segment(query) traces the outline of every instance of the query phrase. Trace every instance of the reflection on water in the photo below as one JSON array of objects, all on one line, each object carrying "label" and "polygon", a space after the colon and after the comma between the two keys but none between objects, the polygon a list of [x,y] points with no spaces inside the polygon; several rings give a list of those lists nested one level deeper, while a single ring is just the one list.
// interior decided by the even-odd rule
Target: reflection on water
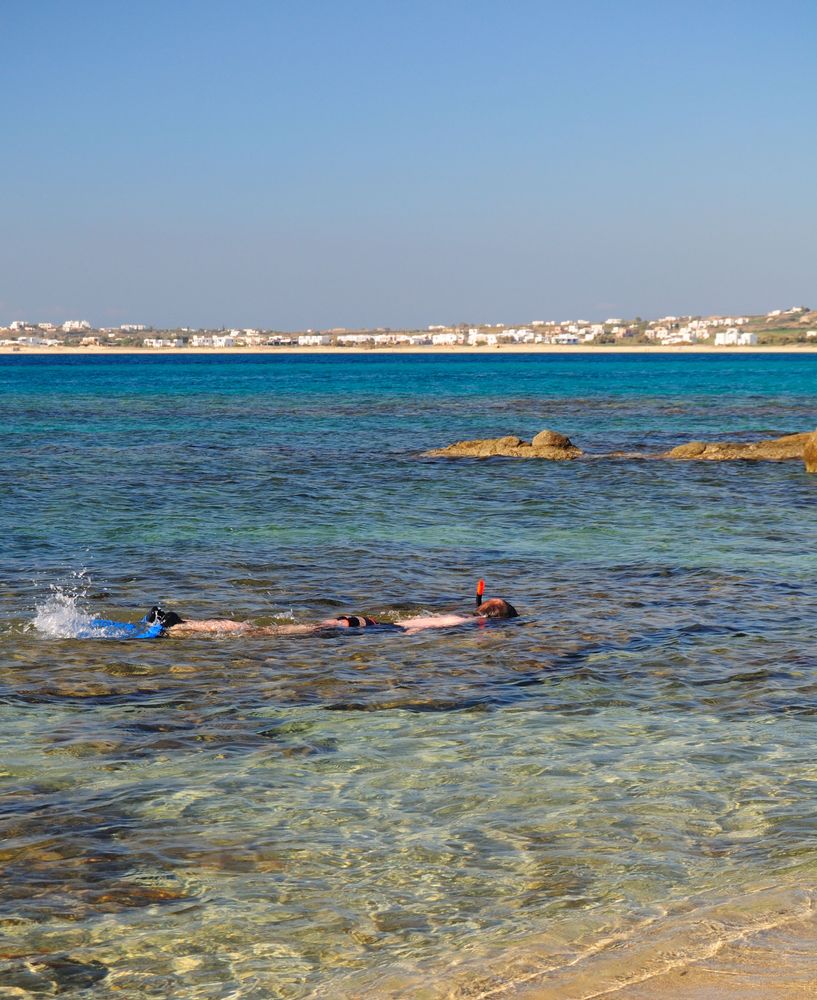
[{"label": "reflection on water", "polygon": [[[817,701],[812,626],[817,584],[804,530],[817,485],[797,464],[537,463],[419,460],[422,448],[477,431],[528,434],[550,423],[599,449],[650,447],[708,433],[800,430],[813,420],[813,378],[796,365],[744,369],[726,385],[721,371],[660,358],[646,396],[628,367],[504,368],[494,380],[460,359],[414,370],[381,361],[376,392],[355,361],[322,370],[214,362],[157,368],[153,382],[96,363],[50,383],[40,368],[22,366],[1,397],[20,441],[0,470],[7,572],[0,597],[0,864],[0,989],[22,997],[87,989],[93,997],[501,997],[510,981],[549,997],[578,997],[705,958],[720,943],[805,925],[814,910],[813,802],[817,787],[812,730]],[[468,606],[479,574],[524,613],[504,626],[432,633],[100,642],[72,639],[93,615],[136,621],[158,599],[193,616],[230,615],[264,622],[313,620],[343,610],[383,617]]]}]

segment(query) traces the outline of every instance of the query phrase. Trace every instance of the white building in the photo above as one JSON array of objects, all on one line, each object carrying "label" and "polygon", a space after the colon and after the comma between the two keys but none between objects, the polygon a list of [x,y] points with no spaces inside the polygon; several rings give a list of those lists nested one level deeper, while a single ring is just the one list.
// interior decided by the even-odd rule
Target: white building
[{"label": "white building", "polygon": [[469,333],[467,342],[469,346],[477,346],[481,345],[490,346],[497,346],[499,342],[500,337],[505,336],[505,331],[498,333],[489,333],[484,331],[473,329]]},{"label": "white building", "polygon": [[191,340],[191,346],[195,348],[204,347],[213,347],[213,337],[210,335],[206,335],[194,334]]},{"label": "white building", "polygon": [[180,348],[184,346],[184,339],[180,337],[176,338],[145,338],[142,346],[154,348]]},{"label": "white building", "polygon": [[515,331],[514,340],[518,343],[532,343],[534,340],[534,334],[532,329],[523,327]]},{"label": "white building", "polygon": [[309,334],[298,336],[298,346],[329,346],[332,342],[331,337],[326,334]]},{"label": "white building", "polygon": [[718,331],[715,335],[715,346],[753,346],[757,344],[757,334],[747,331],[741,331],[735,326],[723,331]]},{"label": "white building", "polygon": [[259,333],[254,333],[248,334],[245,332],[239,332],[239,334],[234,337],[235,344],[238,346],[256,346],[261,345],[264,341],[264,337]]},{"label": "white building", "polygon": [[84,320],[80,321],[76,320],[70,320],[64,322],[61,327],[62,331],[67,333],[72,332],[77,332],[85,330],[90,330],[91,326],[90,322]]},{"label": "white building", "polygon": [[735,328],[729,328],[729,329],[718,331],[716,332],[714,342],[715,346],[735,346],[737,343],[738,330]]},{"label": "white building", "polygon": [[212,339],[214,348],[232,348],[235,344],[235,338],[229,334],[224,335],[214,335]]},{"label": "white building", "polygon": [[432,335],[431,341],[434,346],[454,346],[463,342],[461,336],[452,332],[447,332],[443,333],[436,333]]},{"label": "white building", "polygon": [[373,335],[369,334],[346,334],[337,336],[337,343],[349,346],[360,346],[373,343],[375,339]]},{"label": "white building", "polygon": [[375,344],[383,346],[393,346],[399,344],[406,344],[410,343],[410,337],[408,334],[394,333],[379,333],[374,336],[373,340]]}]

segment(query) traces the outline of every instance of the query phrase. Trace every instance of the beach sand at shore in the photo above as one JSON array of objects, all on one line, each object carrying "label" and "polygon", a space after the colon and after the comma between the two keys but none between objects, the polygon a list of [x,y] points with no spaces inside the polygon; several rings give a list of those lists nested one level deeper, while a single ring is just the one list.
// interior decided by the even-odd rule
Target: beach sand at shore
[{"label": "beach sand at shore", "polygon": [[9,354],[48,356],[61,355],[89,356],[94,355],[110,356],[120,354],[145,356],[154,355],[218,355],[228,357],[238,355],[291,354],[307,356],[311,354],[340,355],[462,355],[541,354],[573,355],[586,354],[689,354],[710,353],[714,355],[783,353],[804,354],[817,353],[817,344],[761,345],[749,347],[717,347],[698,344],[688,346],[632,345],[537,345],[512,344],[491,347],[485,346],[398,346],[379,348],[315,346],[306,347],[266,346],[222,348],[152,348],[96,346],[72,347],[0,346],[0,355]]},{"label": "beach sand at shore", "polygon": [[563,977],[528,973],[517,980],[456,990],[449,994],[449,1000],[600,1000],[751,1000],[813,1000],[817,995],[817,925],[812,919],[750,935],[738,941],[726,943],[713,954],[697,960],[684,960],[670,951],[664,955],[666,969],[662,971],[634,963],[612,961],[606,975],[599,976],[596,968]]},{"label": "beach sand at shore", "polygon": [[[817,994],[817,926],[812,919],[754,934],[742,940],[726,944],[713,956],[676,967],[638,982],[611,988],[600,993],[591,990],[580,994],[583,1000],[604,996],[610,1000],[814,1000]],[[532,988],[509,996],[524,1000],[566,1000],[563,992]]]},{"label": "beach sand at shore", "polygon": [[448,1000],[661,1000],[813,1000],[817,995],[817,916],[814,890],[780,888],[750,894],[726,903],[702,908],[645,926],[635,936],[617,934],[579,955],[569,957],[570,948],[559,961],[558,939],[541,942],[491,963],[492,972],[459,980],[445,995]]}]

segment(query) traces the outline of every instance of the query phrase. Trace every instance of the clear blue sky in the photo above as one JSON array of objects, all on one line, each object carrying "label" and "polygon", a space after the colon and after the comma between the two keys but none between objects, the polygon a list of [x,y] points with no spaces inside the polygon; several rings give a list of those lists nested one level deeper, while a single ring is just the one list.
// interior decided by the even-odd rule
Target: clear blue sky
[{"label": "clear blue sky", "polygon": [[0,321],[87,318],[96,324],[247,325],[287,329],[572,318],[764,310],[803,303],[817,307],[817,5],[811,0],[504,0],[141,0],[31,0],[0,5],[0,137]]}]

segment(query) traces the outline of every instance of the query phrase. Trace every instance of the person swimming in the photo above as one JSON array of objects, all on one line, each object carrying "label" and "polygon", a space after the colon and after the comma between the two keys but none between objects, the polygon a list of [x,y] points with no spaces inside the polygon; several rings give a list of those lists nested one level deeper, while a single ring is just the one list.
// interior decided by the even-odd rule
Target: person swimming
[{"label": "person swimming", "polygon": [[384,631],[400,631],[408,634],[431,628],[447,628],[474,623],[483,619],[501,620],[518,617],[518,612],[509,602],[501,598],[493,598],[483,601],[480,586],[485,587],[481,580],[477,592],[477,609],[470,614],[416,616],[382,624],[370,616],[345,614],[335,618],[313,623],[266,626],[257,626],[250,622],[241,622],[230,619],[210,619],[196,620],[184,619],[174,611],[167,611],[157,605],[153,606],[143,620],[148,624],[159,622],[165,631],[177,636],[204,634],[241,634],[249,636],[282,635],[306,635],[348,628],[361,629],[372,628]]}]

